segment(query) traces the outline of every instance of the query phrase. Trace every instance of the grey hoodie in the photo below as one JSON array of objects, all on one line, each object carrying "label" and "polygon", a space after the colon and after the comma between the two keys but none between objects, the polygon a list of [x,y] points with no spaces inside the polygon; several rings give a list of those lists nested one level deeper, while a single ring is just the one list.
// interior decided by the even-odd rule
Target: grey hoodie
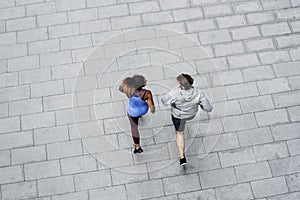
[{"label": "grey hoodie", "polygon": [[212,112],[212,107],[209,101],[202,91],[198,89],[191,88],[188,90],[182,90],[179,88],[177,88],[172,90],[162,97],[161,100],[164,105],[171,105],[171,112],[173,116],[180,119],[184,119],[195,116],[198,111],[199,105],[204,111],[208,112]]}]

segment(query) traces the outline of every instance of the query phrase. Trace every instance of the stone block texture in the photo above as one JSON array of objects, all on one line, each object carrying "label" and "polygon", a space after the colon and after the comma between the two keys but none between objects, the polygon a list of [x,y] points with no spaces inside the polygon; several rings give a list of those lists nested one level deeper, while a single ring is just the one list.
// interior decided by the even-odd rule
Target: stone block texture
[{"label": "stone block texture", "polygon": [[[293,200],[300,199],[300,0],[0,0],[0,200],[96,200],[100,199],[125,200],[184,200],[188,199],[217,200]],[[181,167],[179,163],[175,132],[170,115],[170,107],[162,105],[161,96],[176,86],[176,75],[187,72],[194,77],[194,88],[200,88],[211,101],[214,109],[208,114],[199,109],[198,115],[185,126],[187,166]],[[148,113],[140,119],[139,124],[143,154],[133,154],[133,143],[127,114],[128,98],[118,90],[121,80],[136,73],[146,76],[148,80],[146,88],[151,90],[156,107],[155,114]]]}]

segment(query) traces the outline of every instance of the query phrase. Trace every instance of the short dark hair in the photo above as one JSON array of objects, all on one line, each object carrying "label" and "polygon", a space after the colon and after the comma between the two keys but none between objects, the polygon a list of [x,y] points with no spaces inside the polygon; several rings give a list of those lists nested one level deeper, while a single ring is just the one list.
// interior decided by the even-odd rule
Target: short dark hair
[{"label": "short dark hair", "polygon": [[188,74],[185,74],[183,73],[176,77],[177,80],[180,84],[182,86],[186,89],[190,89],[192,86],[194,82],[193,78]]}]

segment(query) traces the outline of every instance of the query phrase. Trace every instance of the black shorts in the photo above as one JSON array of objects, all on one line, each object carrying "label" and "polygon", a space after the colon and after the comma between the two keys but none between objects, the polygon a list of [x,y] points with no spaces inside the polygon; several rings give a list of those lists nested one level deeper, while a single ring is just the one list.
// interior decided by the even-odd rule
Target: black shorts
[{"label": "black shorts", "polygon": [[175,128],[176,131],[180,132],[184,131],[186,123],[186,121],[187,121],[194,118],[194,116],[184,119],[180,119],[175,117],[172,115],[171,114],[173,124]]}]

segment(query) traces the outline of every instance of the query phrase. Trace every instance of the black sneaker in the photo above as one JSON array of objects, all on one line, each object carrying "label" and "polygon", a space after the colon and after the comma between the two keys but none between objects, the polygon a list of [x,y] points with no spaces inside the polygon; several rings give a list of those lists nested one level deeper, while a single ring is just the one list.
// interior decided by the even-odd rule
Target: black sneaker
[{"label": "black sneaker", "polygon": [[181,158],[180,161],[180,165],[183,166],[187,164],[186,158],[184,157],[185,158]]},{"label": "black sneaker", "polygon": [[142,153],[143,151],[144,150],[140,147],[136,148],[134,150],[135,155],[137,153]]}]

